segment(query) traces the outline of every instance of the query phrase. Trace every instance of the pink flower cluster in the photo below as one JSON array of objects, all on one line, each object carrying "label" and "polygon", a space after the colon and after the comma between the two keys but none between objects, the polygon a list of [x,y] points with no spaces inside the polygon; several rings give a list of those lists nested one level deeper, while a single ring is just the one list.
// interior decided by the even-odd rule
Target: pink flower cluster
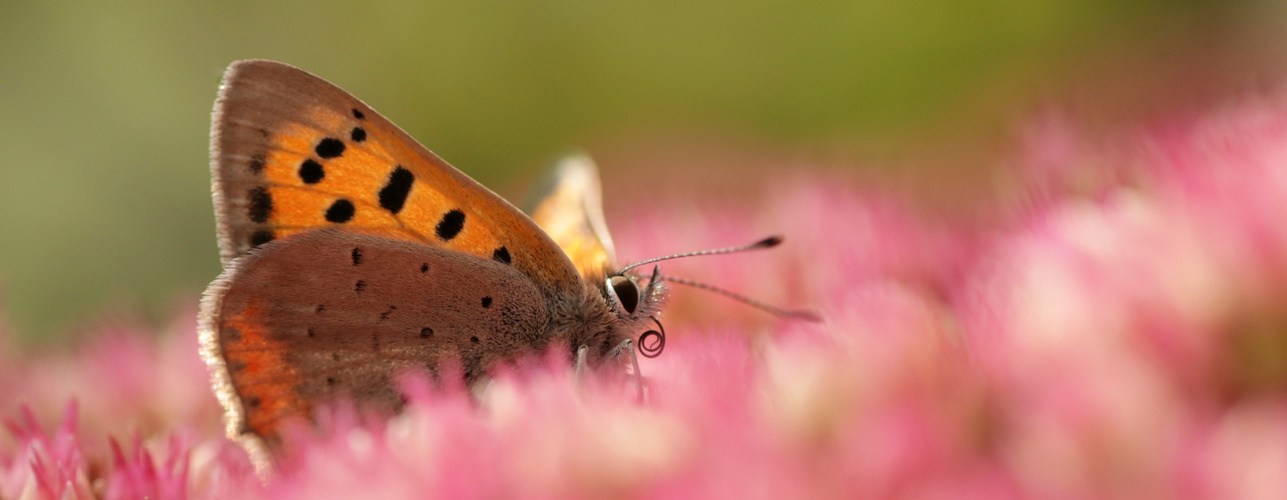
[{"label": "pink flower cluster", "polygon": [[7,422],[9,441],[0,445],[0,498],[892,498],[1280,498],[1287,494],[1287,104],[1266,98],[1130,132],[1109,143],[1091,141],[1070,124],[1051,117],[1033,122],[989,206],[933,211],[918,207],[905,196],[820,173],[773,177],[764,200],[653,199],[645,211],[614,218],[618,246],[626,259],[738,243],[781,231],[787,243],[773,252],[664,263],[665,274],[704,280],[780,305],[815,308],[826,323],[785,322],[728,300],[677,286],[665,320],[670,339],[662,357],[642,361],[650,401],[639,404],[628,381],[610,377],[577,379],[560,363],[536,359],[506,371],[476,400],[463,389],[407,380],[408,407],[391,421],[365,419],[342,407],[324,413],[317,433],[299,436],[299,453],[260,478],[242,450],[219,435],[219,413],[197,354],[192,311],[183,312],[159,338],[124,325],[93,328],[75,353],[0,351],[0,417]]}]

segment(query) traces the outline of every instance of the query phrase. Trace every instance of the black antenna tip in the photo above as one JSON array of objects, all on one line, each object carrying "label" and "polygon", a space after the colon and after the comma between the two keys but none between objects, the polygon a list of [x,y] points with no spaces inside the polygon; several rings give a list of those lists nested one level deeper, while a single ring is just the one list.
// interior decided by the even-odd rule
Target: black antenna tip
[{"label": "black antenna tip", "polygon": [[783,238],[780,236],[775,235],[764,239],[760,241],[753,245],[753,247],[758,248],[770,248],[776,246],[782,242]]}]

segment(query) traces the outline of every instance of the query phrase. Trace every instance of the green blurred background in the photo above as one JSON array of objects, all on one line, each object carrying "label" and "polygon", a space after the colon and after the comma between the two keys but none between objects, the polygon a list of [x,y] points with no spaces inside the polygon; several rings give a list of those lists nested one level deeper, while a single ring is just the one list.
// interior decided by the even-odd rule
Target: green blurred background
[{"label": "green blurred background", "polygon": [[1282,67],[1286,10],[1278,0],[1200,2],[1169,0],[869,0],[806,2],[727,0],[600,2],[584,0],[351,2],[0,0],[0,274],[4,306],[17,331],[27,338],[51,336],[106,310],[125,309],[163,313],[177,301],[195,296],[218,271],[207,163],[208,116],[222,69],[236,58],[269,58],[292,63],[335,82],[371,104],[462,170],[513,196],[546,160],[574,146],[598,155],[607,177],[635,151],[663,149],[671,142],[724,141],[772,150],[840,156],[856,167],[934,164],[966,172],[987,161],[1023,113],[1050,102],[1073,107],[1089,123],[1113,123],[1176,106],[1218,99],[1275,81]]}]

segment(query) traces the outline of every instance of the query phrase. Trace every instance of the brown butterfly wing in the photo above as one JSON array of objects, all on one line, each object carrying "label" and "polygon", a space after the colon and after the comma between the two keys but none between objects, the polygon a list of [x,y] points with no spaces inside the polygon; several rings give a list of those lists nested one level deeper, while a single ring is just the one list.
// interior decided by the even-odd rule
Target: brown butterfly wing
[{"label": "brown butterfly wing", "polygon": [[297,68],[272,61],[238,61],[228,68],[214,111],[212,131],[212,176],[222,260],[225,266],[257,245],[314,228],[339,227],[380,231],[390,237],[420,242],[512,265],[551,297],[578,297],[583,288],[573,264],[539,227],[512,205],[446,163],[361,101],[327,81]]},{"label": "brown butterfly wing", "polygon": [[352,399],[363,409],[392,413],[401,405],[392,378],[406,369],[435,373],[441,361],[453,357],[471,378],[495,360],[540,350],[548,341],[549,318],[539,289],[509,265],[448,250],[377,236],[322,229],[268,244],[236,261],[207,291],[201,328],[204,354],[216,371],[216,391],[228,411],[230,436],[253,433],[276,446],[283,424],[308,421],[316,405],[342,398]]}]

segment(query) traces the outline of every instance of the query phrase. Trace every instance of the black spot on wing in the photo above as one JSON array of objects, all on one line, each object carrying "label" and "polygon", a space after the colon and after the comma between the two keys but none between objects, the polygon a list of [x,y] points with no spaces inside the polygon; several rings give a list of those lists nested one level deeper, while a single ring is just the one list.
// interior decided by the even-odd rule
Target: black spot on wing
[{"label": "black spot on wing", "polygon": [[274,233],[269,230],[260,230],[253,233],[250,238],[250,241],[252,248],[265,244],[275,239]]},{"label": "black spot on wing", "polygon": [[427,263],[422,263],[420,270],[421,273],[426,273],[429,269],[429,267]]},{"label": "black spot on wing", "polygon": [[328,208],[325,214],[325,219],[330,222],[337,223],[345,223],[352,219],[355,213],[355,208],[351,201],[344,199],[338,199]]},{"label": "black spot on wing", "polygon": [[260,174],[266,166],[266,159],[265,155],[261,153],[262,154],[256,154],[251,157],[248,163],[248,167],[252,174]]},{"label": "black spot on wing", "polygon": [[298,170],[298,174],[301,180],[306,184],[315,184],[321,181],[325,176],[325,172],[322,165],[310,158],[305,160],[300,166]]},{"label": "black spot on wing", "polygon": [[354,293],[361,293],[366,288],[366,284],[364,280],[358,280],[354,286]]},{"label": "black spot on wing", "polygon": [[492,258],[496,261],[506,264],[511,264],[511,257],[509,252],[505,246],[502,246],[494,250]]},{"label": "black spot on wing", "polygon": [[354,247],[351,252],[351,259],[354,266],[360,265],[362,259],[363,253],[360,247]]},{"label": "black spot on wing", "polygon": [[267,222],[272,213],[273,208],[273,204],[271,195],[266,187],[260,186],[251,189],[247,194],[248,200],[248,216],[253,222],[260,223]]},{"label": "black spot on wing", "polygon": [[364,129],[360,127],[354,127],[351,131],[350,136],[351,140],[358,143],[365,141],[366,137],[366,133]]},{"label": "black spot on wing", "polygon": [[481,299],[481,304],[483,308],[489,308],[492,304],[493,300],[491,296],[486,296]]},{"label": "black spot on wing", "polygon": [[351,111],[354,117],[360,120],[366,119],[363,113],[354,107]]},{"label": "black spot on wing", "polygon": [[397,166],[390,175],[385,185],[381,189],[378,194],[380,205],[385,209],[396,215],[403,207],[411,189],[414,181],[414,174],[401,166]]},{"label": "black spot on wing", "polygon": [[471,336],[470,339],[471,343],[478,344],[480,341],[479,337],[475,336]]},{"label": "black spot on wing", "polygon": [[332,138],[324,138],[315,146],[315,151],[319,157],[326,159],[330,159],[338,157],[342,155],[345,149],[345,144],[340,140]]},{"label": "black spot on wing", "polygon": [[421,329],[419,334],[420,338],[425,339],[430,338],[434,333],[432,328],[425,327]]},{"label": "black spot on wing", "polygon": [[453,209],[445,214],[435,228],[437,236],[444,241],[449,241],[459,234],[463,229],[465,221],[465,214],[461,211],[457,209]]},{"label": "black spot on wing", "polygon": [[226,327],[219,333],[225,342],[232,343],[240,342],[242,338],[242,333],[239,328],[231,327]]}]

